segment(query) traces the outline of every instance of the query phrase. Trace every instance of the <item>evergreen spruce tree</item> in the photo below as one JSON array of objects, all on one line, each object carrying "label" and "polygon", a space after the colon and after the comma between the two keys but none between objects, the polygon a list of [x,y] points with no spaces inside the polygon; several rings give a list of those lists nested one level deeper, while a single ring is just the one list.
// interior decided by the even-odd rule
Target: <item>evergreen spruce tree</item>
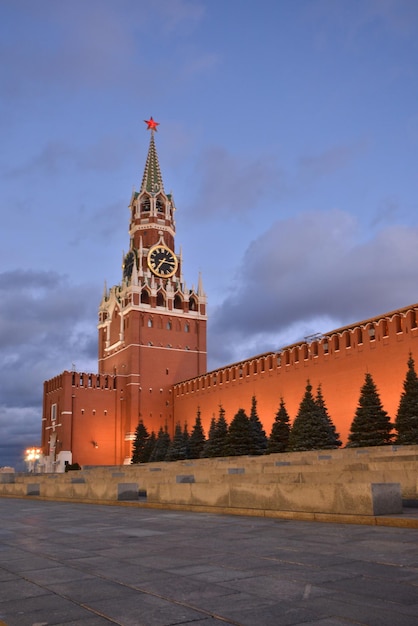
[{"label": "evergreen spruce tree", "polygon": [[267,451],[268,454],[281,452],[285,452],[288,448],[290,432],[290,418],[285,406],[283,398],[281,398],[279,408],[276,414],[274,423],[273,424],[268,442]]},{"label": "evergreen spruce tree", "polygon": [[240,408],[232,420],[229,426],[227,439],[228,445],[228,454],[231,456],[236,456],[247,455],[251,453],[252,443],[252,431],[250,421],[244,409]]},{"label": "evergreen spruce tree", "polygon": [[145,446],[144,451],[144,456],[143,454],[144,459],[144,463],[150,462],[151,456],[153,452],[156,442],[156,436],[154,431],[152,431]]},{"label": "evergreen spruce tree", "polygon": [[165,460],[167,453],[170,446],[170,437],[166,426],[163,430],[162,426],[158,432],[154,447],[152,452],[150,456],[150,462],[160,462]]},{"label": "evergreen spruce tree", "polygon": [[208,437],[205,443],[202,456],[206,458],[211,458],[216,456],[215,451],[214,443],[216,427],[216,420],[215,416],[213,416],[210,423],[210,429],[209,427]]},{"label": "evergreen spruce tree", "polygon": [[371,375],[368,372],[365,377],[365,381],[361,389],[359,403],[350,430],[347,447],[356,447],[379,446],[390,444],[392,437],[391,435],[392,425],[387,413],[383,408],[380,399],[377,388]]},{"label": "evergreen spruce tree", "polygon": [[187,445],[185,439],[184,432],[181,427],[180,423],[177,423],[175,427],[174,435],[166,454],[165,461],[171,461],[184,460],[187,455]]},{"label": "evergreen spruce tree", "polygon": [[183,433],[183,438],[184,456],[185,454],[184,459],[188,459],[189,457],[189,445],[190,435],[188,431],[188,427],[187,422],[184,424]]},{"label": "evergreen spruce tree", "polygon": [[[149,448],[147,451],[147,443],[150,436],[145,426],[141,419],[136,429],[135,433],[135,437],[133,445],[133,451],[131,460],[131,464],[136,464],[146,462],[149,460]],[[145,461],[145,455],[146,449],[148,454],[148,455]]]},{"label": "evergreen spruce tree", "polygon": [[229,449],[228,434],[229,430],[227,422],[225,416],[225,412],[224,408],[220,404],[219,411],[219,416],[216,422],[216,426],[215,430],[213,443],[214,455],[216,457],[223,457],[229,455]]},{"label": "evergreen spruce tree", "polygon": [[256,455],[261,455],[266,453],[267,447],[267,437],[260,420],[257,411],[257,401],[255,396],[252,396],[252,402],[250,416],[250,424],[252,437],[252,441],[251,448],[249,454]]},{"label": "evergreen spruce tree", "polygon": [[204,431],[202,426],[200,409],[198,408],[196,419],[192,432],[189,439],[189,453],[188,458],[193,459],[200,458],[203,454],[204,447],[206,441]]},{"label": "evergreen spruce tree", "polygon": [[403,392],[400,399],[400,402],[395,421],[395,426],[397,433],[396,443],[401,444],[418,444],[418,378],[415,370],[414,361],[410,353],[408,361],[408,370],[403,385]]},{"label": "evergreen spruce tree", "polygon": [[290,432],[289,441],[289,450],[294,451],[325,449],[329,448],[329,426],[324,418],[323,413],[317,404],[312,394],[312,387],[308,379],[304,396],[301,402],[297,415]]},{"label": "evergreen spruce tree", "polygon": [[324,449],[332,449],[340,447],[342,445],[342,441],[340,439],[339,433],[337,433],[335,426],[330,417],[324,400],[322,392],[321,385],[318,385],[315,401],[320,411],[327,426],[328,430],[328,437],[326,442],[324,442]]},{"label": "evergreen spruce tree", "polygon": [[203,454],[204,457],[213,458],[227,456],[229,452],[228,443],[228,425],[225,418],[225,411],[220,404],[219,411],[219,416],[217,420],[214,416],[212,417],[207,440],[204,447]]}]

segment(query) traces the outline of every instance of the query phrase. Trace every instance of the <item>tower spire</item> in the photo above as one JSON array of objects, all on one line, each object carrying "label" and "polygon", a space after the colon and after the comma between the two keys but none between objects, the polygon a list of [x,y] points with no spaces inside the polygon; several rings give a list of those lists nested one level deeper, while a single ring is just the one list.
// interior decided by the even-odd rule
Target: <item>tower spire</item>
[{"label": "tower spire", "polygon": [[146,191],[149,193],[154,194],[160,191],[164,192],[163,183],[159,163],[158,157],[155,145],[154,134],[157,130],[158,123],[154,121],[152,117],[148,120],[144,120],[147,125],[147,130],[151,131],[150,143],[143,177],[140,192]]}]

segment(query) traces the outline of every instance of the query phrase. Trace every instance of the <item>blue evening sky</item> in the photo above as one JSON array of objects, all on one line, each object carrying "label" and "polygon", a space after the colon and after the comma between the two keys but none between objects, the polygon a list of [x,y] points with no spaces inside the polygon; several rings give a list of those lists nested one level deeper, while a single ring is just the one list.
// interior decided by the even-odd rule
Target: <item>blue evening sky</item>
[{"label": "blue evening sky", "polygon": [[128,204],[132,190],[140,186],[149,140],[144,120],[152,116],[160,123],[156,141],[166,192],[173,191],[177,209],[177,251],[182,247],[186,282],[196,284],[200,270],[209,303],[209,369],[279,347],[315,332],[322,332],[418,301],[418,2],[412,0],[0,0],[0,213],[0,466],[14,461],[21,450],[40,441],[43,381],[73,366],[82,371],[97,371],[97,311],[105,279],[109,286],[120,282],[122,253],[128,246]]}]

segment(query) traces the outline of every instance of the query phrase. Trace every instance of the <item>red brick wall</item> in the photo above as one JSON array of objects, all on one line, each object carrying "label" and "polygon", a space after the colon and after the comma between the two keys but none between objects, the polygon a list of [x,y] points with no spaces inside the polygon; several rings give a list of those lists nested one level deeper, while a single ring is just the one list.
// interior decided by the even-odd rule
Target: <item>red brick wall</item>
[{"label": "red brick wall", "polygon": [[344,443],[346,443],[351,423],[353,419],[366,372],[371,373],[378,388],[383,405],[393,420],[396,414],[406,372],[409,353],[413,354],[418,367],[418,330],[416,322],[418,305],[350,327],[339,329],[313,342],[296,344],[278,352],[259,356],[174,386],[174,421],[187,422],[192,427],[199,407],[207,435],[211,417],[219,415],[219,404],[223,405],[228,423],[240,407],[250,411],[252,395],[256,395],[258,412],[268,435],[282,396],[292,421],[296,415],[309,378],[314,390],[321,384],[323,395],[331,417]]}]

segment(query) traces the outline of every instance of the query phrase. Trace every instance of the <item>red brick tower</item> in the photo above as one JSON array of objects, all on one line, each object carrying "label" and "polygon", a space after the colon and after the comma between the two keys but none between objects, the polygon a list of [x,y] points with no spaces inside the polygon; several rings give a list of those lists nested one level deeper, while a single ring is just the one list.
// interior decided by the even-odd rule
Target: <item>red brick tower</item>
[{"label": "red brick tower", "polygon": [[133,192],[130,203],[129,250],[123,259],[121,283],[109,289],[105,288],[99,311],[98,334],[99,374],[117,375],[121,417],[125,443],[125,462],[130,458],[132,441],[137,424],[141,419],[150,431],[166,425],[171,433],[174,426],[172,387],[174,383],[206,373],[206,297],[199,277],[197,288],[187,289],[182,272],[182,257],[175,252],[175,208],[172,194],[165,194],[155,143],[156,122],[151,118],[146,122],[151,133],[149,148],[140,190]]}]

